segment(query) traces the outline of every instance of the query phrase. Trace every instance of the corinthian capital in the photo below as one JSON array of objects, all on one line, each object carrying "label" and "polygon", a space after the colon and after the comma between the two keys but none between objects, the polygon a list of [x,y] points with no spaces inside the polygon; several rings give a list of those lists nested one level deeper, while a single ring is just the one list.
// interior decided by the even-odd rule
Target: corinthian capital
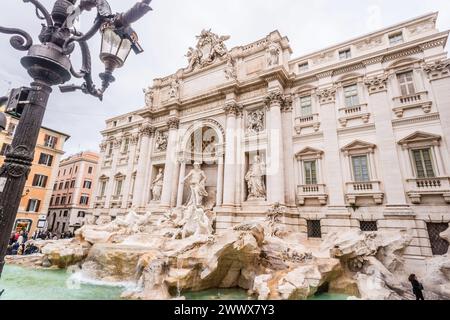
[{"label": "corinthian capital", "polygon": [[169,119],[168,118],[167,125],[169,129],[170,130],[175,129],[175,130],[179,128],[179,126],[180,120],[178,118],[174,117],[173,117]]},{"label": "corinthian capital", "polygon": [[284,105],[285,99],[284,101],[284,97],[280,91],[271,91],[273,92],[269,92],[265,98],[264,101],[267,107],[269,108],[276,105],[280,106],[280,107]]},{"label": "corinthian capital", "polygon": [[237,116],[241,114],[242,112],[242,106],[238,104],[234,101],[230,101],[232,102],[227,102],[224,107],[225,114],[228,115],[232,115]]},{"label": "corinthian capital", "polygon": [[292,95],[286,95],[284,98],[284,102],[282,106],[282,112],[291,112],[293,108],[293,99]]},{"label": "corinthian capital", "polygon": [[449,77],[450,75],[450,60],[446,60],[446,61],[441,60],[432,63],[426,64],[423,65],[423,69],[427,74],[429,79],[432,80],[437,80],[445,77]]},{"label": "corinthian capital", "polygon": [[157,129],[149,124],[151,123],[146,123],[142,124],[139,130],[139,135],[143,136],[147,136],[151,137],[154,136],[156,130]]},{"label": "corinthian capital", "polygon": [[320,104],[334,103],[336,98],[336,92],[337,90],[335,86],[334,86],[327,88],[318,90],[316,93],[319,99]]},{"label": "corinthian capital", "polygon": [[384,75],[380,75],[368,78],[365,78],[364,82],[365,84],[368,88],[369,94],[373,94],[387,90],[387,86],[388,76],[387,74],[382,74]]}]

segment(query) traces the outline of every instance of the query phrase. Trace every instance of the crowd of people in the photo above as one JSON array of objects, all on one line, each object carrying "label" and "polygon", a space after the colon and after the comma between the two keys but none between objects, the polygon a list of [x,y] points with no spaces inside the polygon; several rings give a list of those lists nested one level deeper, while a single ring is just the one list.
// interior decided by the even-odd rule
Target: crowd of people
[{"label": "crowd of people", "polygon": [[74,237],[73,232],[68,231],[62,234],[53,233],[49,231],[44,231],[40,230],[35,232],[31,238],[30,238],[27,230],[23,230],[12,233],[11,235],[7,249],[7,255],[28,255],[32,254],[39,253],[40,249],[36,246],[34,240],[49,240],[70,239]]}]

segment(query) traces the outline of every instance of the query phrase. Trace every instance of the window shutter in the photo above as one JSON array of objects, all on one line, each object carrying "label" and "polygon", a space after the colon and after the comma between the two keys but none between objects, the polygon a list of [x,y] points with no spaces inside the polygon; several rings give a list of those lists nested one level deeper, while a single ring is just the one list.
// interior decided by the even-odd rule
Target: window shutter
[{"label": "window shutter", "polygon": [[52,155],[48,155],[48,161],[47,165],[50,166],[52,166],[53,160],[53,156]]},{"label": "window shutter", "polygon": [[45,188],[46,188],[47,184],[48,177],[47,176],[43,176],[43,183],[42,187]]},{"label": "window shutter", "polygon": [[39,175],[37,175],[35,174],[33,178],[33,180],[32,185],[34,186],[38,186],[38,183]]},{"label": "window shutter", "polygon": [[31,198],[28,202],[27,208],[26,211],[29,212],[31,208],[32,199],[31,201]]},{"label": "window shutter", "polygon": [[36,200],[36,208],[35,212],[39,212],[41,201],[40,200]]}]

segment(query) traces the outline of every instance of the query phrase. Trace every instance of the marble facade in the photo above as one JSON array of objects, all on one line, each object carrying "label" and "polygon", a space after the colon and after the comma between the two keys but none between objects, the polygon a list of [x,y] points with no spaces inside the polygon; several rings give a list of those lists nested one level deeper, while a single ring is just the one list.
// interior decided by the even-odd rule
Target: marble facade
[{"label": "marble facade", "polygon": [[108,120],[100,148],[102,156],[92,214],[95,218],[122,216],[130,211],[159,213],[188,203],[190,190],[182,181],[195,163],[199,163],[206,176],[204,206],[216,212],[215,228],[218,232],[246,220],[266,217],[268,210],[276,203],[286,207],[282,220],[284,224],[311,237],[311,221],[319,222],[321,236],[336,230],[361,228],[361,222],[371,222],[379,230],[406,229],[413,233],[413,240],[405,252],[409,258],[418,260],[433,255],[429,224],[449,224],[450,217],[450,64],[445,49],[448,33],[436,30],[436,14],[429,14],[299,58],[293,58],[288,38],[275,31],[255,42],[230,49],[225,46],[229,36],[221,36],[204,29],[198,37],[195,48],[189,48],[186,67],[167,77],[154,80],[153,85],[144,90],[143,108]]}]

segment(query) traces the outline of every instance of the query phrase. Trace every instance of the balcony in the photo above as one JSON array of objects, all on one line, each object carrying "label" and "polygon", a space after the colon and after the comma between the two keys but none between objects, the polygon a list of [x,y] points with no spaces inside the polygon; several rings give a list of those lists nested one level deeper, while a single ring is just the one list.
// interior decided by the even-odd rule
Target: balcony
[{"label": "balcony", "polygon": [[435,178],[426,178],[408,179],[407,184],[408,196],[413,204],[420,204],[422,201],[422,196],[431,195],[442,195],[444,199],[447,203],[450,203],[450,186],[449,177],[439,177]]},{"label": "balcony", "polygon": [[393,98],[394,102],[394,107],[393,111],[398,118],[401,118],[406,110],[412,109],[421,108],[425,114],[431,113],[432,103],[429,99],[427,90],[425,91],[405,96],[401,96]]},{"label": "balcony", "polygon": [[383,202],[384,194],[381,190],[381,183],[378,181],[369,181],[367,182],[350,182],[346,183],[346,198],[349,205],[355,205],[358,197],[372,197],[376,204],[382,204]]},{"label": "balcony", "polygon": [[305,200],[308,199],[317,199],[321,205],[326,205],[327,203],[327,198],[326,185],[320,184],[314,184],[310,185],[301,185],[297,187],[297,198],[298,204],[302,206],[305,204]]},{"label": "balcony", "polygon": [[370,114],[368,110],[368,105],[366,104],[362,104],[353,106],[349,107],[346,107],[339,109],[339,121],[342,126],[346,128],[348,121],[356,119],[361,119],[364,123],[368,123],[368,122],[370,118]]},{"label": "balcony", "polygon": [[297,133],[297,134],[301,134],[304,129],[309,128],[313,128],[314,132],[316,132],[319,130],[320,126],[319,118],[319,114],[312,114],[310,115],[298,117],[295,120],[295,129]]}]

